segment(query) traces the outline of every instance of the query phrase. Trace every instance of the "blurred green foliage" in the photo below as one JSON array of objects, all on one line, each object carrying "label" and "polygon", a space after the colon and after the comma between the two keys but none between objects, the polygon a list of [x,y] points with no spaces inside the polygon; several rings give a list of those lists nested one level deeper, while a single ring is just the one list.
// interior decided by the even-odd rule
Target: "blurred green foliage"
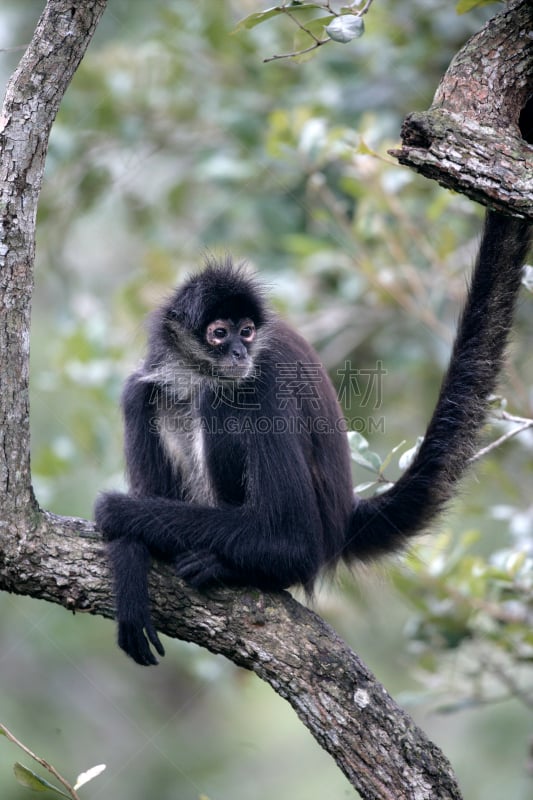
[{"label": "blurred green foliage", "polygon": [[[270,286],[274,303],[318,348],[340,391],[343,364],[385,368],[380,394],[361,408],[357,395],[343,398],[348,419],[362,437],[354,467],[355,483],[394,480],[400,454],[414,446],[428,418],[447,357],[481,218],[480,209],[399,167],[386,152],[397,143],[403,115],[427,107],[451,56],[498,6],[458,16],[451,0],[376,1],[365,18],[365,36],[347,45],[327,45],[306,63],[262,60],[293,48],[294,28],[284,16],[235,32],[239,20],[268,6],[255,0],[198,0],[194,3],[111,0],[101,26],[68,91],[52,133],[38,222],[38,246],[32,338],[32,437],[34,482],[41,503],[57,513],[89,516],[97,490],[122,483],[120,386],[144,350],[143,317],[208,250],[248,260]],[[61,771],[75,775],[91,763],[108,762],[107,772],[82,790],[84,797],[157,798],[316,798],[353,795],[345,780],[281,700],[252,677],[191,646],[169,642],[169,657],[155,670],[140,670],[115,649],[112,624],[5,594],[0,603],[0,720]],[[531,797],[526,765],[532,695],[532,437],[528,433],[488,457],[437,535],[418,547],[390,577],[343,574],[317,598],[317,605],[452,759],[469,800]],[[525,417],[533,415],[530,296],[520,308],[512,360],[505,386],[510,408]],[[29,40],[41,6],[32,0],[6,0],[0,12],[1,47],[13,48]],[[27,795],[15,785],[9,770],[17,755],[0,742],[0,795],[16,800]],[[20,53],[0,51],[0,67],[4,84]],[[495,439],[507,424],[495,421],[490,437]]]}]

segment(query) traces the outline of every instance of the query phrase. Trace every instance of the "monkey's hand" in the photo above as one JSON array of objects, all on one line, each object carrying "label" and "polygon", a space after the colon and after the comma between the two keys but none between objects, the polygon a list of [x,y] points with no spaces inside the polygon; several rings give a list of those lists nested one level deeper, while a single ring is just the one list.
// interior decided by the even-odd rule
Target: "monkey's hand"
[{"label": "monkey's hand", "polygon": [[158,662],[150,648],[149,642],[154,647],[156,651],[160,656],[164,656],[165,652],[148,613],[144,619],[135,621],[118,619],[118,645],[137,663],[144,666],[157,665]]},{"label": "monkey's hand", "polygon": [[116,617],[118,624],[118,644],[134,661],[143,666],[154,665],[158,663],[150,647],[151,644],[159,655],[164,656],[164,650],[151,619],[147,576],[150,564],[150,555],[147,547],[140,541],[126,537],[109,542],[107,549],[111,564],[114,581],[116,606]]},{"label": "monkey's hand", "polygon": [[231,583],[235,583],[231,569],[223,563],[217,555],[207,550],[190,551],[177,557],[174,563],[177,574],[195,588],[201,588],[218,585],[221,586]]}]

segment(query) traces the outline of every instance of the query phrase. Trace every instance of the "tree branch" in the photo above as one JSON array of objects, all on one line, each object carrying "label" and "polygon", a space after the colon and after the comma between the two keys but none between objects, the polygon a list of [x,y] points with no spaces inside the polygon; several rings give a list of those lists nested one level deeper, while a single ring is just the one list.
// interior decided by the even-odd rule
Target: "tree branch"
[{"label": "tree branch", "polygon": [[519,0],[489,21],[463,48],[453,59],[437,90],[431,108],[426,112],[416,112],[407,117],[402,128],[402,148],[390,151],[399,161],[426,176],[485,205],[533,219],[533,6],[529,0]]},{"label": "tree branch", "polygon": [[[406,800],[415,796],[421,800],[460,800],[461,796],[450,765],[438,749],[394,701],[357,656],[320,617],[294,600],[287,592],[267,593],[252,589],[231,590],[223,589],[200,594],[177,579],[169,568],[158,565],[152,571],[150,583],[153,618],[158,629],[169,636],[197,643],[255,673],[288,701],[322,747],[330,753],[354,787],[368,800]],[[58,603],[72,611],[81,611],[113,618],[113,606],[102,540],[89,521],[39,513],[34,530],[18,525],[10,539],[5,535],[0,554],[0,588]]]},{"label": "tree branch", "polygon": [[31,514],[36,507],[31,486],[29,450],[29,338],[37,205],[41,187],[50,130],[65,92],[84,54],[106,5],[106,0],[93,0],[75,3],[70,0],[49,0],[39,21],[32,40],[8,84],[0,119],[0,305],[2,312],[0,324],[0,353],[2,357],[0,404],[0,492],[3,510]]}]

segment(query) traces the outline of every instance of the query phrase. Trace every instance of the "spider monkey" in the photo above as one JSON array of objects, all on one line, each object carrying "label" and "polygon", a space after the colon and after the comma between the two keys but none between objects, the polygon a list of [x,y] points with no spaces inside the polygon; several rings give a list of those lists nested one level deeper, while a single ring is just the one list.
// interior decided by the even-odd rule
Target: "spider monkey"
[{"label": "spider monkey", "polygon": [[115,583],[119,644],[139,665],[157,664],[151,645],[159,655],[165,654],[150,617],[147,578],[151,556],[173,564],[177,575],[199,588],[209,585],[247,585],[274,590],[301,584],[309,592],[319,574],[337,563],[368,560],[403,548],[410,537],[424,531],[449,500],[472,455],[501,364],[521,280],[521,269],[531,240],[528,222],[489,211],[450,362],[425,438],[413,462],[388,492],[366,499],[353,496],[349,452],[342,415],[332,384],[312,347],[269,309],[258,281],[230,262],[209,261],[204,270],[189,278],[151,317],[147,355],[142,366],[127,379],[122,400],[125,423],[125,450],[130,492],[100,494],[94,511],[97,524],[107,541]]}]

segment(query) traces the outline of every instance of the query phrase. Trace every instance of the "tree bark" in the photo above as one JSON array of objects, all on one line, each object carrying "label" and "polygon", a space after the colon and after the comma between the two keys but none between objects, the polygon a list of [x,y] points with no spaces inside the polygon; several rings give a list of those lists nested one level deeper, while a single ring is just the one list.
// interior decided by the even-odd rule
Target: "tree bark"
[{"label": "tree bark", "polygon": [[[50,129],[64,93],[86,49],[106,5],[107,0],[49,0],[28,49],[8,86],[0,124],[0,384],[0,588],[61,604],[67,609],[113,617],[113,606],[103,544],[91,521],[55,516],[38,508],[33,495],[30,474],[28,382],[29,332],[36,213]],[[284,593],[271,594],[249,589],[198,594],[173,577],[169,569],[158,566],[150,577],[154,619],[159,630],[171,636],[196,642],[255,672],[288,701],[321,745],[331,754],[362,797],[371,800],[459,800],[461,795],[447,759],[390,697],[365,666],[325,622]],[[476,142],[482,126],[475,124],[476,111],[469,106],[467,72],[454,110],[452,90],[441,91],[427,120],[415,125],[414,143],[406,144],[398,157],[418,169],[444,182],[451,174],[462,192],[487,194],[493,202],[495,189],[476,188],[469,135]],[[519,65],[523,63],[517,43],[525,43],[513,20],[530,23],[528,3],[520,2],[503,14],[510,26],[507,44]],[[505,185],[496,199],[522,213],[530,213],[531,193]],[[447,131],[462,132],[466,138],[454,157]],[[484,145],[488,154],[497,127],[509,120],[503,109]],[[525,80],[530,90],[531,62],[517,80],[525,97]],[[440,139],[435,132],[437,119],[447,121]],[[448,142],[448,168],[438,155]],[[456,175],[464,170],[467,189]],[[495,184],[502,168],[500,163],[493,176]],[[499,131],[506,147],[509,138]],[[512,159],[515,166],[523,155]],[[503,53],[503,39],[497,52]]]},{"label": "tree bark", "polygon": [[488,22],[477,34],[472,37],[452,61],[436,92],[432,105],[428,111],[412,113],[406,119],[402,128],[402,148],[390,151],[402,163],[445,186],[493,208],[533,220],[533,4],[528,0],[518,0]]},{"label": "tree bark", "polygon": [[[152,570],[150,585],[153,616],[157,629],[169,636],[197,643],[247,669],[252,670],[290,704],[321,746],[328,751],[364,800],[460,800],[461,795],[448,761],[389,695],[361,661],[319,616],[299,604],[287,592],[267,593],[251,589],[196,592],[174,577],[170,568],[159,565]],[[0,556],[0,588],[57,603],[68,609],[113,617],[113,606],[103,543],[89,521],[58,516],[42,511],[34,528],[11,525],[11,536],[4,535]]]},{"label": "tree bark", "polygon": [[48,2],[39,21],[32,40],[8,85],[0,119],[0,308],[0,355],[2,362],[0,377],[0,492],[3,512],[31,515],[37,510],[31,487],[29,448],[29,338],[37,205],[41,187],[50,130],[65,92],[83,56],[106,5],[106,0],[76,2]]}]

